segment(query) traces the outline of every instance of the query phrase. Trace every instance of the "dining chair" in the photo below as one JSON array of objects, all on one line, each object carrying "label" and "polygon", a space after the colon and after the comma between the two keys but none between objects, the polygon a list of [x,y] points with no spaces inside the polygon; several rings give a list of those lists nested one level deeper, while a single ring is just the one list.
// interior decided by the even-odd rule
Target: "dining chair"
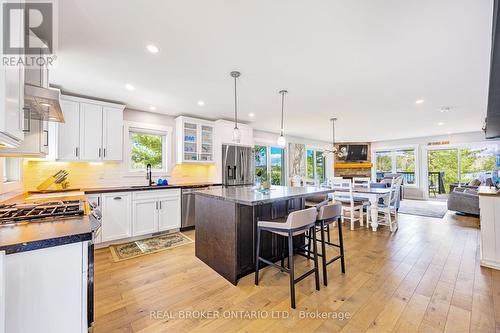
[{"label": "dining chair", "polygon": [[[352,181],[348,179],[343,179],[341,180],[334,180],[331,188],[335,190],[334,195],[334,200],[338,201],[342,203],[342,212],[341,221],[343,224],[346,218],[350,220],[350,227],[353,231],[355,222],[359,221],[361,227],[363,224],[363,201],[355,200],[354,196],[353,191]],[[355,217],[355,212],[358,212],[358,218]],[[350,212],[347,217],[346,212]]]},{"label": "dining chair", "polygon": [[354,187],[360,186],[358,187],[364,187],[369,188],[371,183],[371,178],[369,177],[353,177],[352,182]]},{"label": "dining chair", "polygon": [[[389,226],[390,231],[393,232],[398,229],[398,222],[397,201],[399,197],[402,183],[402,179],[400,176],[399,178],[393,177],[390,188],[391,190],[386,196],[382,198],[382,202],[378,206],[379,212],[382,216],[382,218],[379,222],[379,224]],[[394,215],[394,218],[391,216]]]}]

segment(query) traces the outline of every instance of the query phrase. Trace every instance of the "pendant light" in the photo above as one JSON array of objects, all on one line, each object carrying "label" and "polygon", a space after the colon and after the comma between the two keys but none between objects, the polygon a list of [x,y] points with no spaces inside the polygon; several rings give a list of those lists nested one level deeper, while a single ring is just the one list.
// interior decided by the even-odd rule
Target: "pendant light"
[{"label": "pendant light", "polygon": [[234,123],[233,136],[232,141],[235,143],[240,143],[241,135],[240,131],[238,127],[237,103],[237,78],[239,78],[241,74],[241,73],[237,71],[233,71],[229,74],[234,78]]},{"label": "pendant light", "polygon": [[337,149],[336,145],[335,134],[335,123],[337,120],[337,118],[331,118],[330,120],[332,123],[332,149],[330,150],[326,150],[327,153],[330,153],[339,158],[343,158],[343,157],[347,156],[347,149],[344,147],[340,148],[342,149]]},{"label": "pendant light", "polygon": [[289,92],[286,90],[282,90],[279,92],[281,95],[281,121],[280,136],[277,141],[277,144],[281,147],[285,147],[286,145],[286,140],[284,134],[284,104],[285,94]]}]

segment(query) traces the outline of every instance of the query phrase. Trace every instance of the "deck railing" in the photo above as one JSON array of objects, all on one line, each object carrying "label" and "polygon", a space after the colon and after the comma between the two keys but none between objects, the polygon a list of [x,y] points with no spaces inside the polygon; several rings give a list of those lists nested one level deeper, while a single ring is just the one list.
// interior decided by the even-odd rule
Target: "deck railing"
[{"label": "deck railing", "polygon": [[[443,195],[446,191],[445,190],[444,178],[445,172],[429,172],[428,175],[429,192],[436,192]],[[410,184],[415,184],[415,172],[397,172],[403,176],[403,183],[407,185]],[[379,182],[383,179],[385,174],[391,174],[391,172],[377,172],[376,174],[377,182]]]}]

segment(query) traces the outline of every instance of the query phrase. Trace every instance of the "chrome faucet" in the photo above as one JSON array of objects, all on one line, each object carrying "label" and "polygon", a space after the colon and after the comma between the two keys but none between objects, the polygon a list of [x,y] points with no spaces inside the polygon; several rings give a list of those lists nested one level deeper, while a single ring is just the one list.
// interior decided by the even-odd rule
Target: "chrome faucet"
[{"label": "chrome faucet", "polygon": [[152,180],[152,168],[151,164],[147,164],[146,169],[148,182],[148,186],[151,186],[155,183]]}]

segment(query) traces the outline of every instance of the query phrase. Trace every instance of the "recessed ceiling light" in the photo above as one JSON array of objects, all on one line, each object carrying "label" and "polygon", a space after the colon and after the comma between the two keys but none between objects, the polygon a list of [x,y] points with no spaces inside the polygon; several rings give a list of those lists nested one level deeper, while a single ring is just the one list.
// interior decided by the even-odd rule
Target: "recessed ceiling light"
[{"label": "recessed ceiling light", "polygon": [[444,122],[438,122],[437,125],[439,126],[443,126],[444,124]]},{"label": "recessed ceiling light", "polygon": [[51,107],[52,106],[48,103],[40,103],[40,105],[47,107]]},{"label": "recessed ceiling light", "polygon": [[135,90],[135,87],[131,84],[126,84],[125,87],[127,90],[131,91]]},{"label": "recessed ceiling light", "polygon": [[198,106],[204,106],[205,104],[205,102],[201,100],[200,100],[197,102]]},{"label": "recessed ceiling light", "polygon": [[157,108],[155,106],[151,106],[150,105],[149,110],[154,111],[156,111]]},{"label": "recessed ceiling light", "polygon": [[154,44],[150,44],[146,46],[147,50],[151,53],[155,54],[159,52],[159,48],[155,45]]},{"label": "recessed ceiling light", "polygon": [[248,114],[250,118],[251,116],[252,118],[255,117],[255,113],[250,113]]},{"label": "recessed ceiling light", "polygon": [[417,104],[423,104],[425,101],[423,99],[419,99],[414,102]]}]

